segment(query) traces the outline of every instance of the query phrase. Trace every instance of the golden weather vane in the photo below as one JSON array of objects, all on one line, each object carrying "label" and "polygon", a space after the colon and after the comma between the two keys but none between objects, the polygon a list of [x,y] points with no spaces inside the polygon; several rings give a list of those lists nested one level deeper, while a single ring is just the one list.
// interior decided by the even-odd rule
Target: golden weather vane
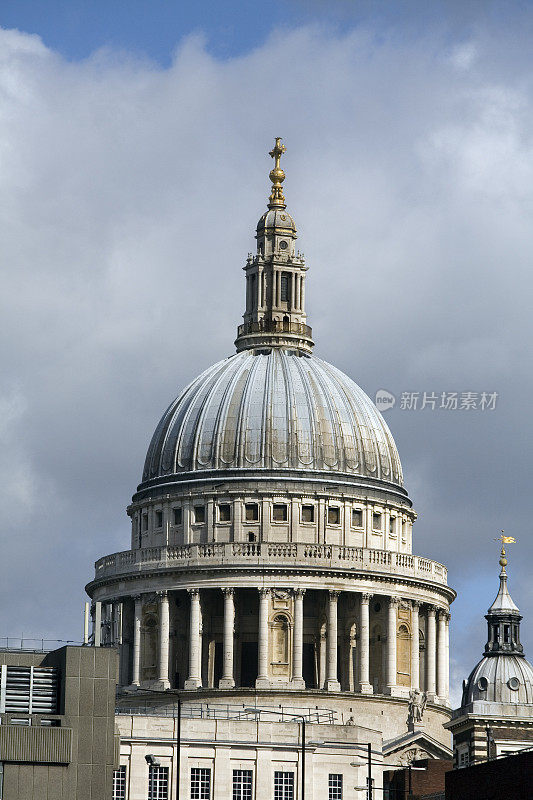
[{"label": "golden weather vane", "polygon": [[494,540],[501,542],[501,549],[500,558],[499,562],[504,571],[507,564],[507,561],[505,547],[506,544],[516,543],[516,538],[511,536],[506,536],[504,530],[501,530],[501,535]]},{"label": "golden weather vane", "polygon": [[269,176],[272,183],[272,188],[269,200],[269,205],[285,207],[285,199],[283,193],[282,183],[285,178],[285,174],[283,170],[280,166],[280,161],[281,157],[286,150],[285,145],[281,144],[281,137],[276,137],[275,145],[269,154],[275,161],[274,168],[270,171]]}]

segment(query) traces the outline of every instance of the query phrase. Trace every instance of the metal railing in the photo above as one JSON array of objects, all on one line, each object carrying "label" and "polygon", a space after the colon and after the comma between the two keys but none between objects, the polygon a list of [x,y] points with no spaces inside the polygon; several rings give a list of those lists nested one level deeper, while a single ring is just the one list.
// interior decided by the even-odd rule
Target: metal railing
[{"label": "metal railing", "polygon": [[[190,704],[182,703],[181,710],[182,719],[246,720],[248,721],[273,719],[272,714],[277,715],[275,721],[288,722],[299,720],[304,717],[307,722],[315,724],[336,724],[337,713],[330,709],[319,708],[313,709],[281,706],[277,707],[251,707],[221,704]],[[116,708],[116,714],[120,716],[128,715],[137,716],[152,716],[172,718],[176,718],[178,713],[176,704],[159,707],[146,704],[128,707],[120,706]]]},{"label": "metal railing", "polygon": [[18,637],[0,637],[0,650],[4,651],[8,650],[12,650],[28,652],[41,652],[46,653],[66,645],[80,646],[84,643],[80,641],[70,640],[56,640],[40,638]]}]

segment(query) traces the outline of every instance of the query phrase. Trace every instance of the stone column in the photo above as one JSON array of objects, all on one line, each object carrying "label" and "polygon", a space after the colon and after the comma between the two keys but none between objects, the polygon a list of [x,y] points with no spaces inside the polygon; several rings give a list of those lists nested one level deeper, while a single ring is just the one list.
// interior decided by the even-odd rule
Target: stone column
[{"label": "stone column", "polygon": [[328,619],[327,642],[327,672],[326,689],[329,691],[340,691],[340,685],[337,678],[338,638],[338,603],[339,591],[330,590],[328,593]]},{"label": "stone column", "polygon": [[412,601],[411,624],[411,688],[416,689],[420,689],[420,653],[419,616],[420,602]]},{"label": "stone column", "polygon": [[223,675],[219,682],[219,688],[226,689],[234,688],[235,684],[234,675],[234,621],[235,617],[234,596],[234,588],[224,588],[222,590],[224,597],[224,617],[223,640]]},{"label": "stone column", "polygon": [[436,693],[436,629],[435,606],[429,605],[427,609],[427,645],[426,654],[427,658],[426,667],[426,690],[429,696],[429,699],[433,700]]},{"label": "stone column", "polygon": [[370,637],[369,614],[369,605],[373,594],[365,593],[360,594],[360,621],[359,646],[359,678],[358,691],[364,694],[373,694],[373,688],[369,681],[370,653]]},{"label": "stone column", "polygon": [[440,700],[445,700],[446,696],[446,613],[443,609],[439,609],[438,614],[438,630],[437,653],[437,694]]},{"label": "stone column", "polygon": [[303,677],[303,635],[304,617],[303,604],[305,589],[294,589],[294,624],[293,647],[293,662],[292,685],[295,688],[305,688],[305,683]]},{"label": "stone column", "polygon": [[200,619],[200,596],[199,589],[189,589],[190,605],[189,644],[189,675],[184,685],[184,689],[196,689],[201,687],[201,652]]},{"label": "stone column", "polygon": [[450,665],[449,642],[449,628],[450,614],[449,611],[446,615],[445,644],[446,651],[445,662],[445,695],[446,701],[449,705],[449,671]]},{"label": "stone column", "polygon": [[169,673],[169,635],[170,631],[169,612],[169,603],[167,591],[161,591],[157,593],[159,598],[159,641],[158,664],[158,682],[161,688],[165,689],[170,688]]},{"label": "stone column", "polygon": [[393,694],[397,686],[397,611],[399,603],[399,599],[395,597],[389,597],[388,606],[387,637],[387,659],[386,663],[387,667],[386,676],[387,685],[386,688],[386,693]]},{"label": "stone column", "polygon": [[140,594],[139,595],[134,596],[134,614],[133,637],[133,657],[132,680],[132,685],[140,686],[140,661],[141,639],[142,598]]},{"label": "stone column", "polygon": [[269,632],[268,619],[270,589],[260,588],[259,593],[258,647],[258,676],[256,682],[256,688],[269,688],[268,665]]}]

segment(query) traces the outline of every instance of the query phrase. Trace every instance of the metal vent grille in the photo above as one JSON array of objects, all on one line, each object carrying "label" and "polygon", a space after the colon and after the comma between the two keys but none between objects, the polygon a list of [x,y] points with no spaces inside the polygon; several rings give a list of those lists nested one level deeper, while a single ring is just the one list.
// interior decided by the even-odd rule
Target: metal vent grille
[{"label": "metal vent grille", "polygon": [[53,714],[58,713],[58,694],[59,678],[57,668],[27,667],[3,665],[0,668],[0,713],[26,713]]}]

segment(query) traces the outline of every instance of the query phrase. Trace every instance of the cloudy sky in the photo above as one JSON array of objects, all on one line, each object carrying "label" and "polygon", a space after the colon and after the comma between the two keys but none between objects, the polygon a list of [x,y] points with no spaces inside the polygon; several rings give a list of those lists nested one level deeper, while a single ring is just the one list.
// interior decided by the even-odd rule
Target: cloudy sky
[{"label": "cloudy sky", "polygon": [[[531,359],[533,239],[533,4],[528,2],[354,3],[345,2],[197,3],[4,0],[0,13],[0,195],[1,244],[0,505],[2,516],[0,571],[0,636],[80,639],[84,590],[96,557],[128,547],[129,527],[124,510],[140,478],[145,451],[161,412],[184,385],[209,364],[231,353],[244,302],[243,264],[268,195],[269,150],[276,135],[285,137],[286,196],[308,261],[308,308],[318,355],[339,365],[373,397],[379,388],[395,394],[398,403],[385,413],[402,457],[407,486],[419,515],[415,530],[415,552],[445,562],[459,596],[453,607],[452,671],[456,692],[485,645],[484,614],[497,589],[497,535],[502,527],[519,542],[510,549],[510,590],[525,616],[523,639],[533,658],[533,587],[531,581]],[[478,409],[440,409],[442,393],[477,393]],[[402,408],[402,393],[420,393],[417,409]],[[481,392],[497,393],[496,408],[480,408]],[[436,407],[420,409],[424,392],[437,395]]]}]

